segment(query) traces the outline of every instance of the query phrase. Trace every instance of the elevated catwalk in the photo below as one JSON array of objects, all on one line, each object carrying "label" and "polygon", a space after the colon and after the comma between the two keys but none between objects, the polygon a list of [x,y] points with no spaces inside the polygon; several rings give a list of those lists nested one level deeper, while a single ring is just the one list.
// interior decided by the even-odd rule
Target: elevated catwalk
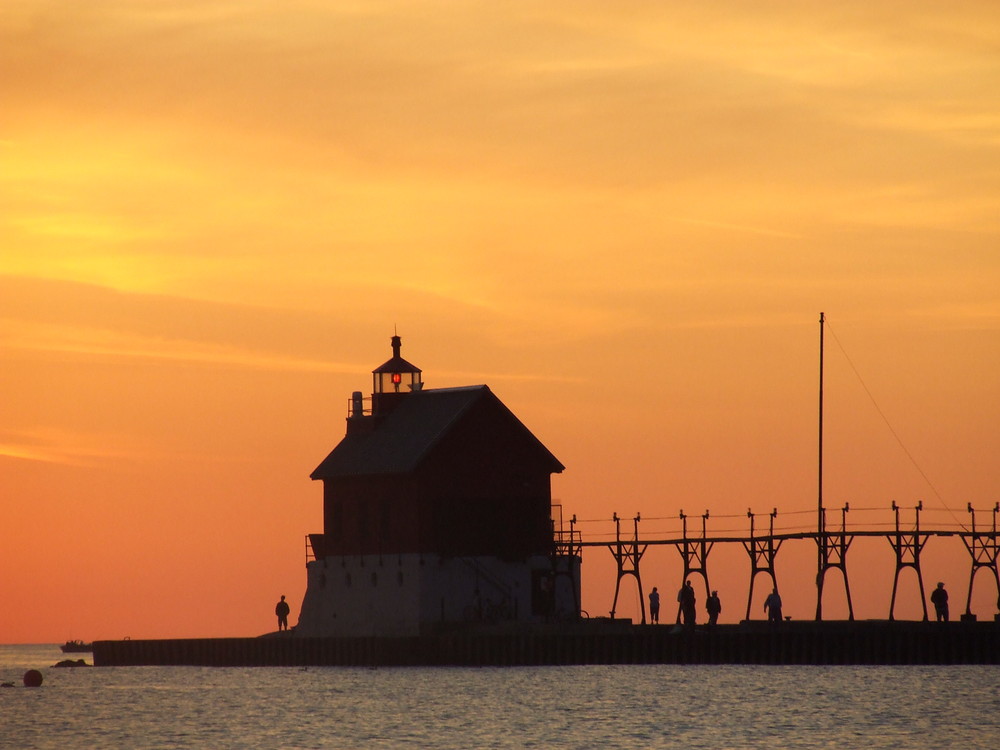
[{"label": "elevated catwalk", "polygon": [[411,638],[297,638],[293,635],[275,635],[251,638],[95,641],[93,662],[98,666],[217,666],[221,667],[288,666],[498,666],[622,664],[903,665],[954,664],[1000,664],[1000,622],[960,622],[944,623],[869,621],[784,622],[777,626],[756,622],[685,630],[672,625],[638,626],[623,621],[595,620],[577,624],[511,629],[469,629]]},{"label": "elevated catwalk", "polygon": [[977,619],[971,609],[973,586],[978,572],[985,571],[992,578],[1000,601],[1000,533],[998,529],[1000,502],[993,504],[991,526],[976,525],[976,508],[968,503],[969,523],[958,529],[950,528],[922,529],[920,519],[923,503],[916,505],[912,525],[901,522],[899,505],[892,501],[891,508],[895,516],[893,525],[879,529],[849,528],[847,524],[848,504],[840,508],[840,526],[828,524],[825,508],[820,508],[817,530],[775,533],[774,525],[777,509],[770,512],[768,532],[758,532],[755,526],[755,514],[748,510],[749,536],[713,535],[707,531],[708,511],[701,515],[701,532],[688,533],[688,516],[682,511],[678,515],[682,523],[681,536],[667,537],[640,535],[638,514],[631,519],[632,531],[623,535],[622,524],[626,519],[613,514],[614,540],[584,542],[574,515],[565,531],[560,527],[555,535],[559,554],[581,556],[585,548],[608,548],[617,563],[617,579],[610,614],[615,616],[623,579],[633,577],[637,585],[642,625],[646,623],[645,600],[639,563],[650,546],[673,546],[683,559],[682,584],[695,574],[702,579],[706,598],[710,591],[708,563],[711,551],[717,545],[741,545],[749,556],[751,566],[745,619],[750,619],[755,580],[760,573],[770,578],[770,586],[777,590],[776,557],[783,544],[793,540],[812,540],[818,551],[816,620],[821,622],[824,582],[828,573],[836,569],[842,575],[850,621],[855,620],[847,566],[848,551],[856,538],[887,539],[895,554],[895,571],[888,609],[889,620],[893,622],[901,571],[909,568],[915,571],[924,622],[929,620],[927,597],[921,571],[921,552],[931,537],[959,538],[969,555],[970,573],[963,620]]}]

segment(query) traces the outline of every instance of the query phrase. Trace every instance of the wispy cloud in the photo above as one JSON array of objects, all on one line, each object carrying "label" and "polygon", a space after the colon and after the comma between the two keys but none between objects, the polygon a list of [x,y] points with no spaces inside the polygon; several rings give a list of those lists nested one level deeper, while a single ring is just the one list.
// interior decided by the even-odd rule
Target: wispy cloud
[{"label": "wispy cloud", "polygon": [[22,432],[7,430],[0,432],[0,455],[9,459],[88,468],[95,468],[112,461],[132,462],[146,458],[149,454],[133,445],[127,447],[120,438],[107,434],[76,433],[56,428],[46,428]]},{"label": "wispy cloud", "polygon": [[89,329],[75,326],[20,325],[15,330],[0,328],[0,345],[11,351],[56,353],[103,357],[112,360],[141,359],[285,371],[322,372],[357,372],[357,365],[340,364],[316,359],[299,358],[273,353],[242,350],[227,345],[181,340],[169,340],[137,336],[115,331]]}]

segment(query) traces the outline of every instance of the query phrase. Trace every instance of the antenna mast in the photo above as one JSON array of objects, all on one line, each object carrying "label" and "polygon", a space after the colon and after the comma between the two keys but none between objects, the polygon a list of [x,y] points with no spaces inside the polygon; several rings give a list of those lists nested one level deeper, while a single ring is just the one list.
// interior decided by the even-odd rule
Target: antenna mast
[{"label": "antenna mast", "polygon": [[821,311],[819,320],[820,326],[819,370],[818,452],[818,532],[822,534],[824,530],[823,493],[823,415],[824,397],[823,386],[824,364],[824,329],[825,315]]},{"label": "antenna mast", "polygon": [[824,327],[825,317],[822,311],[820,317],[819,395],[818,442],[818,490],[817,545],[818,554],[817,577],[817,599],[816,620],[820,621],[822,617],[822,598],[823,580],[826,568],[827,556],[825,526],[825,515],[823,505],[823,402],[824,342]]}]

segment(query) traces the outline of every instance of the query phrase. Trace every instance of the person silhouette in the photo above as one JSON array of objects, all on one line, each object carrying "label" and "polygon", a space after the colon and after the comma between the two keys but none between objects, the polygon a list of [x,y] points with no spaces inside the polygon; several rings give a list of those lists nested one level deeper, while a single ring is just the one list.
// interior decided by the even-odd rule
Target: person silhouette
[{"label": "person silhouette", "polygon": [[944,582],[938,582],[936,589],[931,594],[930,599],[935,608],[936,620],[939,622],[947,622],[949,619],[948,594],[944,587]]},{"label": "person silhouette", "polygon": [[688,626],[694,626],[696,621],[696,598],[694,589],[692,583],[688,580],[683,585],[678,594],[678,599],[684,624]]},{"label": "person silhouette", "polygon": [[652,624],[658,624],[659,618],[660,596],[656,587],[654,586],[649,596],[650,619]]},{"label": "person silhouette", "polygon": [[775,587],[772,592],[767,598],[764,603],[764,609],[768,614],[768,621],[772,623],[780,623],[782,618],[782,601],[777,589]]},{"label": "person silhouette", "polygon": [[709,617],[708,625],[715,625],[722,608],[720,599],[717,592],[713,590],[710,597],[706,600],[706,607]]},{"label": "person silhouette", "polygon": [[278,619],[278,630],[288,630],[288,623],[287,619],[291,609],[285,600],[285,595],[281,595],[281,597],[275,608],[275,613]]}]

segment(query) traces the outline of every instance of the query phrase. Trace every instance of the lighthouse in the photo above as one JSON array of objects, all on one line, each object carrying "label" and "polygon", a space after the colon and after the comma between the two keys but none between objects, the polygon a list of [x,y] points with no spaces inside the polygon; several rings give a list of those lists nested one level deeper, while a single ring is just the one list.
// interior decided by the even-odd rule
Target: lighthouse
[{"label": "lighthouse", "polygon": [[296,636],[404,636],[428,634],[463,625],[536,622],[579,616],[579,556],[558,543],[551,496],[551,476],[565,468],[486,385],[425,389],[421,370],[402,357],[400,336],[391,337],[392,358],[373,370],[371,399],[356,391],[350,398],[344,437],[310,475],[323,486],[323,532],[308,536],[307,585]]}]

